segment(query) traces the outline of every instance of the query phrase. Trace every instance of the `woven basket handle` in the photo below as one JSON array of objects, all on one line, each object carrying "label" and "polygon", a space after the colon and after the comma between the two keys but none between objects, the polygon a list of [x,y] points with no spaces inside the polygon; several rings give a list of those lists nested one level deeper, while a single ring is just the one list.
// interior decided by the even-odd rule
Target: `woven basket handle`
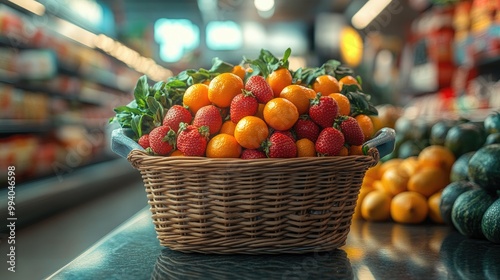
[{"label": "woven basket handle", "polygon": [[376,148],[379,153],[379,157],[382,158],[390,153],[394,150],[396,133],[394,129],[385,127],[376,132],[375,136],[363,144],[363,151],[367,151],[372,148]]},{"label": "woven basket handle", "polygon": [[132,129],[117,128],[112,131],[111,136],[111,150],[115,153],[124,158],[126,158],[132,150],[138,150],[145,151],[143,147],[141,146],[135,141],[130,137],[133,133]]}]

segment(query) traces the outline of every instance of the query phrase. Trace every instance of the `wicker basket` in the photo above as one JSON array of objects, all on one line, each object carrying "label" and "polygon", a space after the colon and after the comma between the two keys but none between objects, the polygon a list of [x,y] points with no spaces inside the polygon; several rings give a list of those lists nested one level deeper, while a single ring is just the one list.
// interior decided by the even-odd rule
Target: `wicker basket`
[{"label": "wicker basket", "polygon": [[225,254],[237,253],[252,254],[303,253],[333,250],[344,245],[346,240],[361,184],[366,170],[379,162],[379,149],[371,147],[367,156],[321,157],[282,159],[219,159],[200,157],[165,157],[149,155],[145,152],[137,149],[131,149],[127,158],[134,167],[139,170],[142,176],[157,235],[161,245],[177,251]]}]

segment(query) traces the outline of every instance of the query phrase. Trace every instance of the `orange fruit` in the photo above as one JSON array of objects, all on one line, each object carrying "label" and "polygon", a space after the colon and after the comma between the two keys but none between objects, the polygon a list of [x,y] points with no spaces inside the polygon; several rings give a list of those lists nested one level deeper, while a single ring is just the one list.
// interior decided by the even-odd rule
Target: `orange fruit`
[{"label": "orange fruit", "polygon": [[264,140],[266,140],[269,134],[269,130],[267,125],[265,121],[255,116],[245,116],[236,124],[234,132],[234,136],[237,142],[243,147],[249,149],[255,149],[259,148]]},{"label": "orange fruit", "polygon": [[368,193],[367,193],[362,202],[361,209],[361,215],[365,220],[369,221],[380,222],[389,220],[390,216],[391,204],[391,196],[385,192],[381,190],[376,189]]},{"label": "orange fruit", "polygon": [[229,107],[233,98],[240,93],[241,93],[244,88],[244,84],[241,78],[235,74],[231,73],[222,73],[213,78],[210,83],[208,87],[208,97],[209,101],[220,108]]},{"label": "orange fruit", "polygon": [[430,196],[427,201],[429,212],[428,214],[431,220],[436,223],[443,224],[444,222],[441,215],[440,206],[442,190]]},{"label": "orange fruit", "polygon": [[315,97],[317,96],[316,92],[311,88],[305,85],[301,85],[304,87],[305,87],[306,90],[310,92],[309,94],[314,96]]},{"label": "orange fruit", "polygon": [[368,193],[372,191],[372,189],[368,188],[361,188],[359,193],[356,205],[353,216],[354,219],[360,219],[362,218],[361,211],[361,206],[363,202],[364,199]]},{"label": "orange fruit", "polygon": [[377,180],[367,176],[364,176],[363,179],[362,183],[361,188],[365,188],[374,189],[373,184],[373,183]]},{"label": "orange fruit", "polygon": [[185,92],[183,96],[183,104],[188,107],[188,108],[194,115],[200,108],[211,104],[211,103],[208,97],[208,85],[201,83],[197,83],[199,84],[194,84],[188,87]]},{"label": "orange fruit", "polygon": [[242,148],[236,140],[234,136],[227,134],[218,134],[211,138],[207,145],[206,152],[206,156],[210,158],[239,158],[242,152]]},{"label": "orange fruit", "polygon": [[316,78],[312,85],[312,89],[317,93],[321,93],[321,95],[325,96],[329,95],[333,93],[338,93],[340,92],[340,88],[339,81],[333,76],[326,74],[322,75],[321,75]]},{"label": "orange fruit", "polygon": [[393,166],[384,172],[381,179],[381,182],[386,192],[393,196],[398,194],[407,190],[407,186],[409,179],[409,177],[406,172],[397,166]]},{"label": "orange fruit", "polygon": [[184,156],[184,154],[179,150],[175,150],[169,155],[172,156]]},{"label": "orange fruit", "polygon": [[263,121],[264,119],[263,112],[265,105],[266,104],[259,103],[259,106],[256,114],[254,115],[262,119]]},{"label": "orange fruit", "polygon": [[361,87],[358,82],[355,78],[349,75],[342,77],[339,81],[340,87],[341,89],[343,85],[357,85],[361,90]]},{"label": "orange fruit", "polygon": [[347,154],[352,155],[364,155],[363,151],[362,150],[362,145],[351,145],[349,148],[349,153]]},{"label": "orange fruit", "polygon": [[427,218],[428,210],[427,200],[426,197],[419,193],[411,191],[407,191],[398,194],[392,198],[390,209],[391,217],[395,222],[409,224],[417,224],[423,222]]},{"label": "orange fruit", "polygon": [[302,139],[296,141],[297,151],[297,156],[300,157],[314,157],[316,156],[315,143],[310,140],[306,138],[302,138]]},{"label": "orange fruit", "polygon": [[419,153],[418,158],[418,162],[419,168],[425,166],[435,166],[441,168],[442,171],[447,172],[451,172],[451,167],[455,161],[455,157],[453,153],[447,148],[443,146],[439,145],[432,145],[427,147],[426,147]]},{"label": "orange fruit", "polygon": [[332,93],[328,95],[331,97],[337,102],[339,110],[339,114],[342,115],[350,115],[350,110],[351,108],[349,99],[344,94],[338,93]]},{"label": "orange fruit", "polygon": [[279,97],[280,94],[283,89],[287,86],[292,84],[292,78],[293,78],[290,72],[287,68],[280,68],[276,70],[275,70],[268,75],[267,79],[266,79],[268,83],[273,91],[274,95],[274,97]]},{"label": "orange fruit", "polygon": [[234,136],[234,132],[236,125],[235,123],[230,120],[226,120],[222,125],[221,129],[220,129],[219,133],[223,133],[228,134]]},{"label": "orange fruit", "polygon": [[288,100],[292,102],[296,106],[300,116],[301,115],[307,113],[309,109],[310,104],[310,100],[315,98],[315,92],[306,87],[301,85],[287,85],[281,92],[279,96]]},{"label": "orange fruit", "polygon": [[378,161],[376,165],[368,169],[367,170],[365,173],[365,177],[369,177],[374,179],[375,180],[381,179],[380,178],[380,168],[382,164],[381,161]]},{"label": "orange fruit", "polygon": [[339,156],[348,156],[349,154],[349,150],[346,146],[342,146],[342,147],[338,155]]},{"label": "orange fruit", "polygon": [[382,120],[380,116],[373,116],[371,115],[369,116],[372,121],[374,128],[374,132],[378,132],[379,130],[385,126],[385,125]]},{"label": "orange fruit", "polygon": [[404,171],[405,171],[408,176],[412,176],[416,171],[418,165],[418,161],[417,156],[410,156],[402,161],[400,165],[400,168]]},{"label": "orange fruit", "polygon": [[408,190],[420,193],[427,198],[446,187],[450,182],[449,173],[443,172],[439,167],[435,166],[425,166],[413,174],[408,181]]},{"label": "orange fruit", "polygon": [[237,75],[239,77],[244,81],[245,80],[246,72],[245,68],[243,66],[239,65],[235,65],[234,67],[233,65],[232,73]]},{"label": "orange fruit", "polygon": [[293,126],[299,117],[299,113],[297,107],[290,101],[284,98],[278,97],[274,98],[265,104],[263,111],[264,120],[269,126],[277,130],[283,131],[288,130],[293,127]]},{"label": "orange fruit", "polygon": [[396,166],[400,165],[403,161],[403,159],[399,158],[392,158],[382,163],[380,167],[379,168],[379,174],[380,178],[382,177],[385,172],[385,171],[394,166]]},{"label": "orange fruit", "polygon": [[374,180],[372,183],[372,188],[375,189],[380,190],[386,192],[383,183],[382,185],[382,181],[380,179],[378,180]]},{"label": "orange fruit", "polygon": [[371,139],[374,133],[374,127],[373,123],[371,119],[368,115],[362,114],[358,114],[360,115],[355,116],[355,118],[360,126],[365,138],[365,141]]}]

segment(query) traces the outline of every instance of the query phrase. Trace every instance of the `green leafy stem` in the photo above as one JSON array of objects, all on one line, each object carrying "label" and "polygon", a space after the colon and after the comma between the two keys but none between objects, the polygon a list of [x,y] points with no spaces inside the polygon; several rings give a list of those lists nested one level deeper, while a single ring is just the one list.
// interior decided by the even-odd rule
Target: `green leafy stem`
[{"label": "green leafy stem", "polygon": [[177,75],[170,78],[166,81],[160,81],[151,86],[149,85],[147,77],[144,75],[139,78],[133,92],[134,98],[129,104],[114,108],[115,116],[110,119],[110,122],[117,121],[122,128],[131,128],[135,134],[136,140],[143,135],[148,133],[154,128],[162,123],[166,110],[174,105],[182,105],[183,94],[187,88],[193,84],[200,83],[206,80],[210,80],[221,73],[226,72],[231,72],[234,66],[217,58],[213,58],[211,69],[188,69],[181,72]]}]

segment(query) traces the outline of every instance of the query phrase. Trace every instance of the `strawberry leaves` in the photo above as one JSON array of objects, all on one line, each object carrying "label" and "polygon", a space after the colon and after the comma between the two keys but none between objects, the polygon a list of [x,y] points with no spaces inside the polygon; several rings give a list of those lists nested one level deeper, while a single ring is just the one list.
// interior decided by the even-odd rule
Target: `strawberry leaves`
[{"label": "strawberry leaves", "polygon": [[188,87],[193,84],[209,80],[223,72],[231,72],[234,66],[215,57],[212,62],[212,66],[209,70],[203,69],[188,69],[181,72],[178,75],[170,77],[167,81],[160,81],[151,86],[149,85],[147,76],[140,76],[133,91],[134,100],[127,105],[114,108],[115,116],[110,119],[110,123],[116,121],[123,128],[131,128],[135,134],[134,140],[138,140],[142,135],[150,133],[153,128],[161,125],[166,112],[166,108],[170,108],[174,105],[182,105],[183,94]]},{"label": "strawberry leaves", "polygon": [[293,83],[300,83],[308,85],[312,85],[318,76],[329,74],[337,78],[335,72],[341,65],[340,61],[334,60],[329,60],[319,67],[312,67],[300,68],[292,72],[292,78]]},{"label": "strawberry leaves", "polygon": [[184,86],[185,85],[189,86],[193,84],[200,83],[204,82],[204,81],[213,79],[213,78],[221,73],[231,72],[233,68],[233,65],[226,62],[218,58],[214,58],[212,61],[212,66],[209,70],[201,68],[197,70],[193,69],[188,69],[181,72],[175,77],[172,81],[182,82]]},{"label": "strawberry leaves", "polygon": [[378,113],[377,109],[371,104],[370,100],[370,96],[362,92],[357,85],[343,85],[341,92],[343,94],[348,98],[351,105],[351,115],[354,116],[361,114],[370,115],[377,115]]},{"label": "strawberry leaves", "polygon": [[261,49],[258,59],[249,59],[244,56],[243,62],[248,63],[253,70],[252,76],[256,75],[260,75],[265,78],[272,72],[280,68],[289,68],[289,63],[288,59],[291,54],[291,49],[289,48],[285,50],[285,51],[281,59],[273,55],[269,50]]}]

